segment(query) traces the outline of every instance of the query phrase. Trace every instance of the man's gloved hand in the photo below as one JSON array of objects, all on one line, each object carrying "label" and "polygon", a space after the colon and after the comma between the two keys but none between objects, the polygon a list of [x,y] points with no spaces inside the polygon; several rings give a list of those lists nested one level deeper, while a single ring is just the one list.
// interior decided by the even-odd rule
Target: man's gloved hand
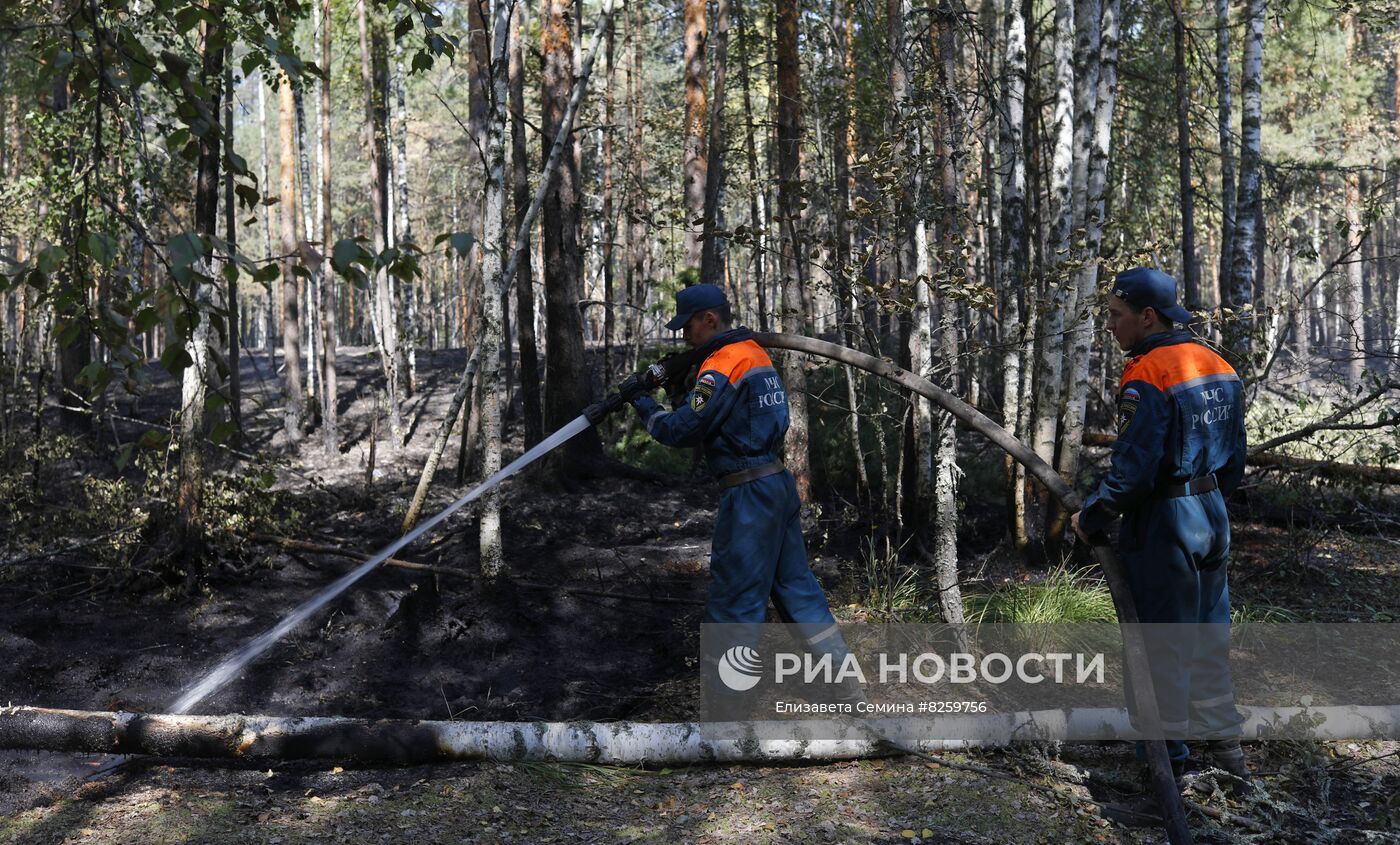
[{"label": "man's gloved hand", "polygon": [[631,402],[637,398],[650,392],[653,386],[650,382],[647,371],[642,371],[628,376],[618,387],[618,393],[625,402]]}]

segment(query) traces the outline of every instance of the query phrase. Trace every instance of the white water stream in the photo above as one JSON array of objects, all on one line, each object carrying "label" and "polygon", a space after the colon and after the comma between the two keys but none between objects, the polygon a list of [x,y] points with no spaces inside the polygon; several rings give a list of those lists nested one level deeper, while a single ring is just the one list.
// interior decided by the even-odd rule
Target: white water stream
[{"label": "white water stream", "polygon": [[169,712],[178,715],[187,713],[204,699],[229,683],[252,661],[268,650],[289,632],[379,566],[397,552],[433,528],[462,507],[478,498],[531,463],[590,426],[586,416],[579,416],[444,509],[426,520],[299,606],[273,627],[260,634],[232,653],[202,679],[187,689]]}]

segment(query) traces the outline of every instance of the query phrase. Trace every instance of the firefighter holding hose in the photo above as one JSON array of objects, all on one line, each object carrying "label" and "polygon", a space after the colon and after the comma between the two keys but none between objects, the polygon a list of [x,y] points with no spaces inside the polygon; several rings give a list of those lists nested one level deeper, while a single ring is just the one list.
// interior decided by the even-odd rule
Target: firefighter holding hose
[{"label": "firefighter holding hose", "polygon": [[[698,365],[694,386],[674,410],[668,411],[649,395],[660,376],[630,376],[619,388],[620,399],[632,403],[650,436],[671,447],[702,447],[707,466],[722,490],[714,531],[710,566],[712,579],[702,621],[709,623],[750,624],[763,622],[770,598],[781,621],[794,624],[809,649],[843,657],[846,649],[822,588],[809,566],[800,523],[800,502],[793,477],[779,458],[790,419],[785,387],[769,356],[745,327],[732,327],[732,309],[722,289],[712,284],[698,284],[678,291],[675,316],[665,325],[672,331],[680,330]],[[857,699],[860,690],[848,687],[834,692],[839,698]]]},{"label": "firefighter holding hose", "polygon": [[1190,754],[1184,739],[1210,739],[1208,749],[1215,765],[1246,781],[1250,775],[1239,740],[1242,718],[1235,706],[1228,657],[1230,610],[1227,569],[1231,530],[1224,500],[1241,482],[1247,457],[1242,382],[1229,364],[1183,329],[1192,314],[1177,304],[1175,279],[1160,271],[1142,266],[1116,275],[1109,300],[1107,329],[1128,356],[1118,391],[1117,430],[1109,471],[1071,520],[1074,531],[1086,540],[1122,516],[1119,545],[1133,598],[1142,623],[1190,623],[1168,629],[1150,624],[1144,633],[1173,773],[1180,779]]}]

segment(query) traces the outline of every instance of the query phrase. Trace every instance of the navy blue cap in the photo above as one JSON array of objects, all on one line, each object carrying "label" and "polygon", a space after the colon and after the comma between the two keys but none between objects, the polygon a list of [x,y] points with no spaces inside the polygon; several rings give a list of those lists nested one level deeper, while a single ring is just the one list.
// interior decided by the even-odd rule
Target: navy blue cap
[{"label": "navy blue cap", "polygon": [[727,304],[727,299],[721,287],[710,284],[697,284],[683,289],[676,294],[676,316],[665,325],[667,329],[673,331],[682,329],[697,312],[718,308]]},{"label": "navy blue cap", "polygon": [[1115,277],[1112,293],[1139,310],[1150,306],[1161,315],[1176,323],[1188,324],[1194,316],[1189,311],[1176,303],[1176,281],[1164,272],[1148,267],[1137,267],[1120,273]]}]

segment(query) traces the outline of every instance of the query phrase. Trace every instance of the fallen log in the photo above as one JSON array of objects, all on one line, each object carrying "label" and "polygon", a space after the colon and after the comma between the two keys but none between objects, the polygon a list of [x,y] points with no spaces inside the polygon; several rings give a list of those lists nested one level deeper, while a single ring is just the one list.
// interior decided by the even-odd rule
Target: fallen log
[{"label": "fallen log", "polygon": [[[1124,708],[1090,708],[931,718],[750,723],[512,722],[385,720],[311,717],[165,715],[0,706],[0,748],[76,752],[258,760],[337,759],[369,764],[409,765],[473,760],[582,762],[623,765],[673,765],[695,763],[759,763],[779,761],[829,761],[912,752],[921,753],[993,747],[1066,736],[1127,740],[1137,738]],[[1400,706],[1244,707],[1244,739],[1400,740]],[[942,738],[961,735],[978,739]]]}]

